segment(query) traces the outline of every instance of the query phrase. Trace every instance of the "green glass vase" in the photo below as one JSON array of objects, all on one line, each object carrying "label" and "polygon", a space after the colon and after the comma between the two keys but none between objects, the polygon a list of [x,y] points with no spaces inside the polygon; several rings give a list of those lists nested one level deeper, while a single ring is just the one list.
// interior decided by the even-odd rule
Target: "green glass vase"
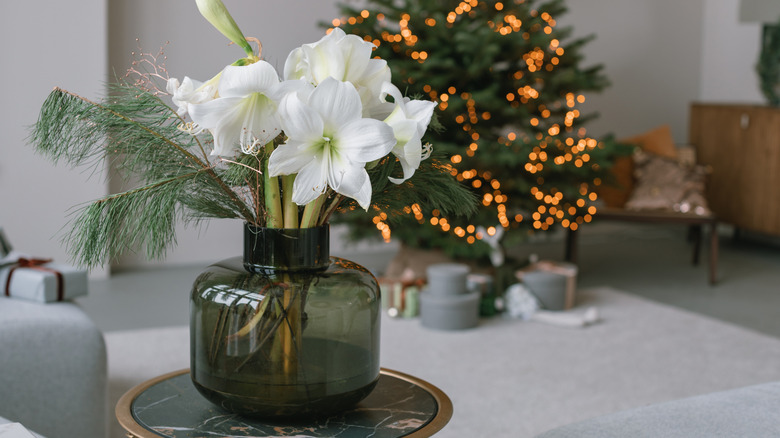
[{"label": "green glass vase", "polygon": [[195,387],[210,401],[232,412],[265,419],[314,418],[348,409],[370,393],[379,378],[380,303],[378,282],[369,271],[356,263],[329,256],[329,228],[287,229],[263,228],[246,224],[244,232],[244,256],[224,260],[209,267],[194,281],[190,306],[191,374]]}]

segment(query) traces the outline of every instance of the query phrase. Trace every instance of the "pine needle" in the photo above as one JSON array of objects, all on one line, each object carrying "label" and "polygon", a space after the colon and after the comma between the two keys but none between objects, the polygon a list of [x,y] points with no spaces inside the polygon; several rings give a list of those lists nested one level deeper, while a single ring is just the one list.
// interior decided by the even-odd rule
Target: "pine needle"
[{"label": "pine needle", "polygon": [[94,102],[61,89],[55,89],[44,102],[37,122],[32,129],[30,140],[38,152],[57,162],[64,162],[73,167],[84,166],[91,168],[94,175],[102,173],[107,159],[123,178],[139,178],[142,187],[96,201],[80,210],[65,238],[80,265],[94,267],[127,251],[142,247],[149,258],[161,258],[168,247],[175,243],[174,224],[178,218],[190,223],[211,217],[243,219],[255,223],[257,218],[242,194],[225,181],[225,170],[218,170],[197,138],[179,128],[183,122],[172,108],[149,91],[124,83],[111,86],[111,96],[99,102]]}]

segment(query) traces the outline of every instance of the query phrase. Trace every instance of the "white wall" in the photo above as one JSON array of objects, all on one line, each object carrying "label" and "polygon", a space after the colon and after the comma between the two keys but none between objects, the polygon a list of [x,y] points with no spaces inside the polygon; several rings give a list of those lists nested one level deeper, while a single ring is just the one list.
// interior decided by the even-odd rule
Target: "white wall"
[{"label": "white wall", "polygon": [[75,204],[103,196],[107,190],[102,178],[87,180],[87,175],[73,171],[63,166],[55,167],[47,160],[33,153],[32,148],[26,145],[29,126],[35,123],[41,104],[55,85],[92,98],[99,94],[106,77],[106,12],[104,0],[56,1],[4,2],[0,20],[0,130],[3,136],[0,160],[0,224],[14,247],[18,250],[35,256],[50,257],[63,262],[69,259],[64,248],[55,236],[66,223],[67,212]]},{"label": "white wall", "polygon": [[709,102],[748,103],[765,103],[766,101],[760,91],[759,82],[755,67],[759,54],[762,25],[758,23],[742,23],[738,21],[739,0],[705,0],[703,14],[706,25],[702,36],[703,44],[699,94],[699,100]]},{"label": "white wall", "polygon": [[[157,0],[112,0],[109,5],[109,21],[110,61],[112,70],[123,74],[129,66],[131,52],[135,51],[156,52],[167,42],[164,48],[168,72],[171,77],[182,78],[186,75],[205,82],[227,65],[244,56],[242,49],[232,45],[201,16],[192,0],[161,1]],[[316,41],[324,35],[324,30],[318,27],[318,21],[331,21],[336,15],[337,9],[332,1],[312,0],[231,1],[224,1],[245,36],[258,38],[263,44],[263,57],[281,72],[288,53],[300,45]],[[165,263],[170,264],[206,263],[241,254],[242,249],[242,222],[235,220],[213,220],[199,227],[186,229],[180,226],[177,230],[177,247],[168,253]],[[148,265],[142,255],[129,255],[120,260],[123,268]]]},{"label": "white wall", "polygon": [[602,117],[588,125],[590,134],[599,136],[610,131],[619,137],[633,136],[663,123],[670,123],[675,138],[683,138],[689,102],[697,98],[702,26],[701,12],[703,0],[622,0],[568,1],[569,12],[559,21],[573,26],[575,35],[596,35],[596,39],[586,45],[584,51],[586,65],[603,64],[612,85],[600,94],[586,95],[585,111],[598,111]]},{"label": "white wall", "polygon": [[[43,98],[55,84],[91,97],[98,94],[109,70],[123,75],[133,50],[155,51],[169,40],[165,49],[170,75],[207,79],[224,65],[241,56],[242,51],[232,46],[197,13],[193,0],[83,0],[79,2],[42,1],[9,3],[0,19],[3,53],[0,83],[3,88],[2,121],[6,152],[0,160],[0,224],[19,250],[65,259],[64,250],[54,236],[64,224],[67,208],[105,194],[108,186],[96,178],[85,184],[85,176],[37,157],[24,145],[25,127],[33,123]],[[687,139],[688,109],[692,101],[725,101],[763,103],[753,68],[759,48],[760,24],[738,23],[738,0],[568,0],[569,12],[560,18],[561,25],[573,25],[575,35],[598,35],[585,49],[585,65],[603,63],[612,86],[600,94],[588,95],[585,109],[598,111],[602,116],[588,127],[593,136],[611,132],[621,137],[635,135],[663,123],[670,123],[676,141],[683,144]],[[250,1],[225,0],[245,34],[263,40],[265,58],[281,68],[288,51],[304,43],[315,41],[323,34],[316,22],[332,20],[337,11],[334,0],[278,0]],[[240,224],[229,221],[216,221],[203,230],[182,230],[178,236],[178,247],[169,255],[166,264],[203,263],[240,252]],[[140,257],[124,259],[124,267],[145,264]]]},{"label": "white wall", "polygon": [[621,138],[639,134],[662,124],[670,124],[675,142],[682,144],[688,140],[688,116],[690,104],[695,101],[764,103],[753,68],[758,56],[761,26],[756,23],[738,23],[739,0],[571,0],[567,3],[569,10],[560,20],[561,24],[572,25],[576,36],[595,34],[597,38],[584,47],[585,65],[603,64],[612,85],[600,94],[588,95],[583,109],[600,113],[601,117],[588,125],[589,133],[599,136],[610,132]]}]

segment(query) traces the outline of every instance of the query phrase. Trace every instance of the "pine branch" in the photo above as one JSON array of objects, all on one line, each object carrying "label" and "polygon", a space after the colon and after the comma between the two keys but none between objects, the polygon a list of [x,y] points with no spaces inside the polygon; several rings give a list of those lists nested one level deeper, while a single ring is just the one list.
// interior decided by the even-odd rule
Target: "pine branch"
[{"label": "pine branch", "polygon": [[31,141],[38,151],[57,162],[63,160],[72,166],[88,165],[99,172],[103,159],[108,158],[124,176],[139,175],[145,184],[195,170],[203,170],[211,179],[210,184],[216,184],[234,205],[231,211],[240,212],[239,217],[250,221],[254,219],[251,210],[215,172],[212,164],[197,157],[191,150],[203,150],[195,137],[179,129],[180,118],[156,96],[143,89],[125,84],[112,86],[113,96],[98,103],[58,88],[53,91],[43,104],[39,118],[31,133]]},{"label": "pine branch", "polygon": [[[398,185],[389,181],[388,176],[400,177],[400,168],[394,158],[385,160],[369,172],[372,183],[372,207],[389,215],[389,221],[393,222],[397,216],[404,216],[403,209],[413,204],[417,204],[425,210],[438,209],[442,214],[468,217],[478,210],[475,195],[467,188],[452,178],[451,169],[448,165],[442,164],[441,155],[436,154],[428,159],[421,162],[420,166],[411,178]],[[342,214],[353,210],[364,214],[353,199],[346,199],[342,206]]]},{"label": "pine branch", "polygon": [[175,243],[174,224],[177,219],[192,223],[208,217],[239,218],[256,223],[255,215],[242,196],[225,180],[226,172],[216,168],[216,163],[211,163],[197,137],[179,129],[181,118],[157,96],[141,88],[123,83],[112,86],[111,97],[95,102],[58,88],[51,93],[43,104],[37,123],[32,128],[30,141],[38,152],[57,162],[63,161],[74,167],[87,166],[96,174],[102,173],[104,160],[109,160],[125,179],[131,177],[140,181],[141,187],[97,201],[81,210],[66,237],[79,263],[92,267],[134,248],[144,248],[149,258],[163,257],[166,248]]},{"label": "pine branch", "polygon": [[180,200],[191,185],[206,170],[201,170],[180,175],[148,185],[104,198],[90,204],[80,210],[71,224],[71,230],[64,239],[78,264],[91,268],[98,266],[105,261],[115,259],[122,254],[135,248],[142,248],[150,260],[163,257],[167,248],[175,242],[175,220],[182,215],[178,208]]}]

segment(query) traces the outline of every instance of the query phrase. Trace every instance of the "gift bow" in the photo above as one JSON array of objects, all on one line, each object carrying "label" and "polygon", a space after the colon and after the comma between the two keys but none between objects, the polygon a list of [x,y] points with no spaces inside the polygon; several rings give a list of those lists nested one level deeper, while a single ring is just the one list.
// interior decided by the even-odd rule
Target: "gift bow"
[{"label": "gift bow", "polygon": [[51,262],[53,259],[41,259],[20,257],[14,266],[10,268],[6,281],[5,290],[5,295],[10,297],[10,286],[13,272],[19,268],[29,268],[54,273],[57,279],[57,301],[62,301],[64,297],[64,281],[62,273],[54,269],[43,266],[44,265]]}]

